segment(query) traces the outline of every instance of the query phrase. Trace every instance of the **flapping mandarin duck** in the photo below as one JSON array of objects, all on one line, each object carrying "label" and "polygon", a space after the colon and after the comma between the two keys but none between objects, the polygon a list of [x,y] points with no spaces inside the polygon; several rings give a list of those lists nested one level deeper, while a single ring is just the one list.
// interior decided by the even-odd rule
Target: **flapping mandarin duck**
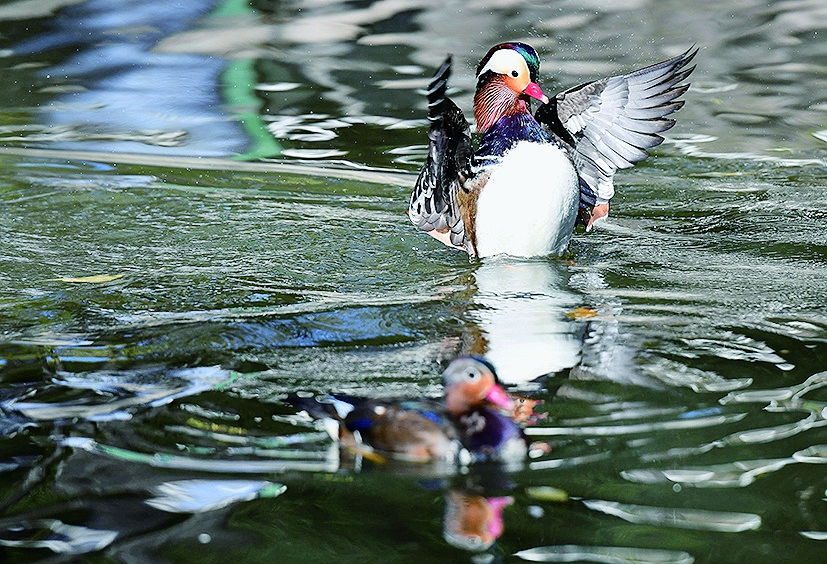
[{"label": "flapping mandarin duck", "polygon": [[[329,397],[314,400],[334,406],[339,423],[338,437],[342,444],[358,454],[370,453],[366,458],[381,462],[386,458],[420,462],[464,463],[488,460],[519,461],[526,457],[527,443],[521,427],[505,414],[513,411],[514,406],[510,398],[499,384],[493,367],[483,359],[475,357],[460,357],[451,362],[443,374],[444,394],[442,401],[428,400],[389,401],[383,400],[367,400],[355,401]],[[300,407],[304,407],[314,415],[315,408],[300,400],[291,402]]]},{"label": "flapping mandarin duck", "polygon": [[[461,110],[445,95],[452,65],[450,55],[436,73],[427,91],[430,124],[428,157],[413,190],[408,213],[413,224],[449,246],[467,251],[473,258],[504,254],[525,257],[564,253],[578,220],[589,230],[595,221],[608,215],[610,201],[614,194],[613,177],[617,169],[627,168],[649,156],[647,150],[664,141],[659,134],[674,126],[675,120],[664,117],[684,106],[679,98],[690,86],[682,83],[695,68],[687,66],[698,51],[693,48],[673,58],[628,74],[586,83],[548,98],[537,83],[540,61],[536,51],[526,43],[502,43],[491,48],[477,67],[474,112],[476,128],[481,137],[477,151],[473,149],[470,128]],[[541,103],[532,116],[530,104],[532,99]]]}]

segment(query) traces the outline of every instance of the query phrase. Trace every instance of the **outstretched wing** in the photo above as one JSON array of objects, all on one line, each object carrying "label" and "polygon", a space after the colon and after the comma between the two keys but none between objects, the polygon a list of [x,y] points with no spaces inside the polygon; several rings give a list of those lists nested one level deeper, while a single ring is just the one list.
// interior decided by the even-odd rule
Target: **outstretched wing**
[{"label": "outstretched wing", "polygon": [[412,194],[408,213],[411,220],[419,229],[429,232],[446,244],[464,248],[466,241],[466,235],[456,196],[462,182],[471,175],[473,152],[469,125],[460,109],[446,95],[447,83],[451,70],[451,56],[449,56],[433,77],[426,93],[428,101],[430,126],[429,133],[429,149],[426,162],[418,178]]},{"label": "outstretched wing", "polygon": [[691,48],[683,54],[626,75],[611,77],[581,85],[559,94],[538,109],[534,116],[571,147],[575,164],[581,179],[581,208],[591,209],[598,205],[605,204],[615,195],[612,180],[616,170],[630,167],[648,156],[647,150],[660,144],[664,140],[659,134],[673,127],[675,120],[664,117],[683,107],[684,101],[676,99],[689,89],[689,84],[681,84],[696,67],[685,68],[697,53],[697,48]]}]

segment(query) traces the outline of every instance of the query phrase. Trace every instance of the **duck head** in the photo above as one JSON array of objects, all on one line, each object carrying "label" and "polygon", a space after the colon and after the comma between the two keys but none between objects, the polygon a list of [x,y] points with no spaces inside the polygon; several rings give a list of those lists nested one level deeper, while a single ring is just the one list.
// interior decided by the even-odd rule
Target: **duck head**
[{"label": "duck head", "polygon": [[506,410],[514,409],[512,403],[505,391],[499,384],[496,373],[492,365],[479,357],[460,357],[451,362],[443,374],[443,382],[445,389],[445,399],[447,408],[452,414],[457,416],[465,414],[474,409],[483,406],[486,402]]},{"label": "duck head", "polygon": [[537,83],[540,61],[535,49],[524,43],[514,42],[500,44],[492,47],[481,61],[477,69],[477,83],[474,101],[474,109],[478,132],[484,132],[505,115],[521,112],[530,112],[528,104],[531,97],[545,104],[550,100],[543,93]]}]

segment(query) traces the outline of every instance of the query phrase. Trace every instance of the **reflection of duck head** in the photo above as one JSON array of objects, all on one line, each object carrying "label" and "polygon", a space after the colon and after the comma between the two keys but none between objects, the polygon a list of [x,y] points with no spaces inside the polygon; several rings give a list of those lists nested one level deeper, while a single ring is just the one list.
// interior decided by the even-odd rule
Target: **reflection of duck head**
[{"label": "reflection of duck head", "polygon": [[449,544],[466,550],[477,551],[485,550],[491,546],[502,533],[504,529],[502,510],[513,503],[513,497],[493,497],[487,498],[479,494],[461,490],[452,489],[448,491],[445,497],[446,503],[444,522],[443,536]]}]

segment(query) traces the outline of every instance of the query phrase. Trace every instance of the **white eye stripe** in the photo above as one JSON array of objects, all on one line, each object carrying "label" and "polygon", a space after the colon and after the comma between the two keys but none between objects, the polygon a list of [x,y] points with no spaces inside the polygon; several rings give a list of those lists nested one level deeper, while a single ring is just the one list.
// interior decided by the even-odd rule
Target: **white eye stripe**
[{"label": "white eye stripe", "polygon": [[516,71],[520,74],[528,75],[528,68],[524,58],[517,52],[511,49],[501,49],[493,54],[487,63],[480,72],[478,76],[482,75],[488,71],[492,71],[501,74],[511,75],[512,71]]}]

